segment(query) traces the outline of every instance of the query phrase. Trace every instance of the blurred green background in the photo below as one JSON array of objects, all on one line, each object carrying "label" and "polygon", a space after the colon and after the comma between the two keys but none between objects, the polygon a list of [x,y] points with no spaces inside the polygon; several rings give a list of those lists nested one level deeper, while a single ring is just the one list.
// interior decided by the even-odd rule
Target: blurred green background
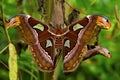
[{"label": "blurred green background", "polygon": [[[102,30],[99,37],[100,37],[99,44],[102,46],[106,47],[111,52],[112,56],[111,60],[104,57],[99,55],[91,58],[83,62],[82,63],[77,70],[70,74],[65,76],[61,75],[59,76],[62,77],[58,80],[62,80],[63,77],[64,79],[65,80],[120,80],[120,55],[119,57],[120,49],[120,22],[116,19],[115,6],[118,6],[118,16],[120,19],[120,0],[66,0],[67,4],[68,3],[74,8],[80,11],[80,16],[78,17],[82,18],[87,15],[92,14],[101,14],[105,16],[110,20],[111,24],[112,25],[110,30],[106,31]],[[28,14],[32,16],[37,19],[41,20],[41,18],[40,13],[36,10],[38,10],[38,5],[37,0],[0,0],[0,5],[2,5],[4,12],[4,16],[7,21],[11,16],[13,16],[17,14]],[[39,80],[43,75],[38,69],[35,65],[35,64],[30,54],[29,50],[22,50],[20,55],[18,58],[19,78],[20,76],[21,80]],[[1,54],[0,55],[0,80],[9,80],[8,71],[9,73],[8,64],[8,60],[9,54],[8,49]],[[1,25],[0,27],[0,51],[5,47],[7,46],[8,42],[4,30]],[[17,35],[14,33],[14,29],[9,29],[9,33],[12,41],[14,43],[16,43],[16,39]],[[67,18],[67,16],[72,10],[69,6],[65,4],[66,6],[65,10],[66,16]],[[0,13],[0,18],[2,15],[2,13]]]}]

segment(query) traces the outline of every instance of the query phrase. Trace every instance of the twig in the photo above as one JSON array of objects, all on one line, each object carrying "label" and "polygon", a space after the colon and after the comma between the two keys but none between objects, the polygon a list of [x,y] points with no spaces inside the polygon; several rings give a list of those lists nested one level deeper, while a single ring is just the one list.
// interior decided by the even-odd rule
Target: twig
[{"label": "twig", "polygon": [[116,33],[116,31],[117,33],[120,27],[120,19],[118,13],[118,6],[116,4],[114,10],[115,10],[116,22],[114,28],[113,28],[111,36],[114,37]]},{"label": "twig", "polygon": [[65,2],[71,9],[75,9],[66,1]]},{"label": "twig", "polygon": [[[1,10],[3,22],[4,27],[5,26],[5,22],[4,15],[3,7],[1,5]],[[11,42],[7,29],[8,28],[5,28],[5,32],[9,42],[10,44]]]},{"label": "twig", "polygon": [[0,52],[1,55],[6,49],[7,49],[9,45],[7,45],[7,46],[3,48]]},{"label": "twig", "polygon": [[53,72],[44,72],[44,80],[54,80],[53,77]]},{"label": "twig", "polygon": [[118,13],[118,7],[119,6],[115,5],[115,15],[118,22],[120,23],[120,19]]},{"label": "twig", "polygon": [[0,59],[0,63],[4,65],[6,69],[7,68],[9,70],[8,66],[2,61]]}]

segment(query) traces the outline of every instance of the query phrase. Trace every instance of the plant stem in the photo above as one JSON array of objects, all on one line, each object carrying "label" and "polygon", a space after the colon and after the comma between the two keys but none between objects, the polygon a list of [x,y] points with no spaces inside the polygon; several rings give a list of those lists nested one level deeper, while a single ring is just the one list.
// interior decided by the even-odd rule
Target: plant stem
[{"label": "plant stem", "polygon": [[44,80],[54,80],[53,77],[53,72],[44,72]]},{"label": "plant stem", "polygon": [[7,28],[6,29],[5,25],[4,12],[3,7],[1,5],[1,10],[3,22],[3,24],[5,28],[5,33],[7,37],[9,43],[11,43],[10,36],[9,36]]},{"label": "plant stem", "polygon": [[4,47],[0,52],[1,55],[9,46],[10,45],[8,45]]}]

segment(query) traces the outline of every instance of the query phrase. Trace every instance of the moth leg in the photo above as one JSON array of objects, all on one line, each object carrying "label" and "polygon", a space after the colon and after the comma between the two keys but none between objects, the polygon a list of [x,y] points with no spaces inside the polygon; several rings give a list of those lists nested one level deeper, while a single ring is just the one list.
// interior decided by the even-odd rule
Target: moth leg
[{"label": "moth leg", "polygon": [[83,59],[84,60],[85,60],[93,56],[100,54],[108,58],[111,58],[111,55],[109,51],[105,48],[101,46],[95,46],[95,48],[88,50],[87,50],[86,54]]}]

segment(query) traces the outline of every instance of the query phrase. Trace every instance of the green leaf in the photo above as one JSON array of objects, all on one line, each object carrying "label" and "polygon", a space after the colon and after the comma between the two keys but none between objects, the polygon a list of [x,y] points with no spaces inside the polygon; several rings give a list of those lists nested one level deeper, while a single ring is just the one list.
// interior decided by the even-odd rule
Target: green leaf
[{"label": "green leaf", "polygon": [[9,80],[17,80],[18,69],[17,62],[17,56],[15,47],[11,42],[9,45]]}]

